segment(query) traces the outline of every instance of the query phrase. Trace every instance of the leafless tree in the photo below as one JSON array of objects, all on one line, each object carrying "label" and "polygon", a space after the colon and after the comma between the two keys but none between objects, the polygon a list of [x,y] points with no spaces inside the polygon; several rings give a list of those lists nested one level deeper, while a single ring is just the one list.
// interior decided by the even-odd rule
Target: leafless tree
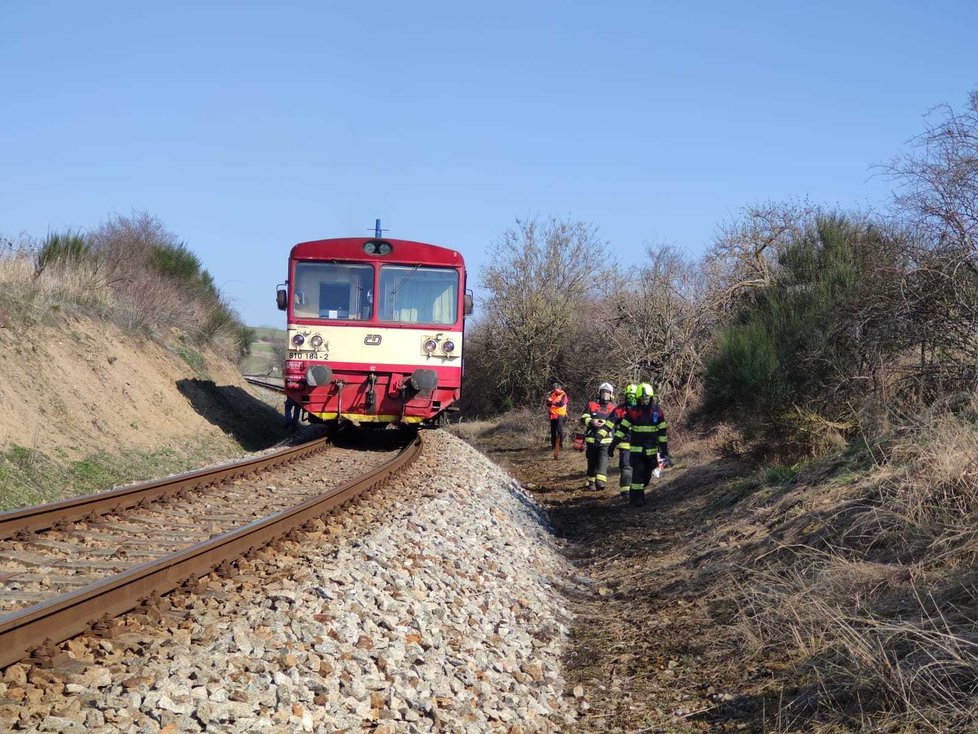
[{"label": "leafless tree", "polygon": [[934,108],[925,116],[925,131],[911,140],[911,149],[882,170],[897,180],[896,204],[906,216],[932,234],[935,245],[954,247],[964,257],[972,261],[978,258],[978,89],[970,93],[965,111],[957,112],[946,104]]},{"label": "leafless tree", "polygon": [[699,265],[671,245],[652,245],[647,248],[647,259],[643,264],[622,273],[616,282],[607,316],[608,361],[620,383],[649,381],[666,394],[680,415],[684,414],[697,387],[703,349],[708,338],[705,282]]},{"label": "leafless tree", "polygon": [[703,262],[703,272],[712,283],[711,299],[715,308],[727,310],[753,289],[770,286],[778,254],[790,242],[799,238],[807,225],[812,224],[818,209],[807,202],[764,202],[747,207],[733,220],[721,224],[717,235]]},{"label": "leafless tree", "polygon": [[975,383],[978,363],[978,89],[971,92],[964,111],[960,112],[945,104],[935,107],[925,115],[925,131],[911,140],[909,149],[881,170],[896,181],[895,201],[898,217],[913,230],[913,258],[915,266],[908,281],[907,296],[916,334],[917,366],[907,375],[919,397],[932,397],[949,389],[963,389]]},{"label": "leafless tree", "polygon": [[542,396],[549,381],[555,379],[566,381],[573,367],[570,362],[574,337],[589,318],[588,305],[604,286],[604,274],[609,268],[607,246],[593,225],[583,222],[551,218],[543,221],[536,217],[516,221],[516,226],[505,231],[489,249],[489,263],[481,273],[481,284],[490,295],[480,309],[485,315],[480,335],[486,346],[482,353],[478,379],[488,381],[492,392],[513,406],[532,403]]}]

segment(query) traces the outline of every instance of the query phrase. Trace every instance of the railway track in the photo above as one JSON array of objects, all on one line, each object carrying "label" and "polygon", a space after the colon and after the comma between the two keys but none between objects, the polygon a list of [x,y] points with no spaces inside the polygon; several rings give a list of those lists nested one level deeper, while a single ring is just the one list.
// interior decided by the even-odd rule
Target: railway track
[{"label": "railway track", "polygon": [[284,385],[282,379],[253,375],[242,375],[246,382],[275,392],[284,393]]},{"label": "railway track", "polygon": [[[41,665],[53,665],[65,658],[56,645],[97,625],[105,632],[114,617],[142,605],[282,537],[384,481],[418,455],[422,443],[417,436],[391,458],[389,452],[365,452],[331,447],[315,471],[307,465],[327,448],[324,438],[241,462],[46,505],[0,514],[0,668],[29,656]],[[352,473],[362,476],[343,482]],[[260,474],[274,468],[274,475]]]}]

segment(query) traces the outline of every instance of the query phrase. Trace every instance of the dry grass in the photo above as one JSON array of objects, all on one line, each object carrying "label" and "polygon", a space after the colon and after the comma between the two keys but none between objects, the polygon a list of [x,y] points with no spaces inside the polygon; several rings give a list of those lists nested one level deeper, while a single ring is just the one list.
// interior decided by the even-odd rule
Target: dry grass
[{"label": "dry grass", "polygon": [[44,321],[54,312],[69,310],[79,307],[96,312],[110,312],[113,306],[111,294],[99,281],[97,270],[92,263],[79,263],[69,267],[54,265],[35,276],[34,254],[31,250],[20,248],[0,257],[0,303],[6,315],[5,321],[8,328],[25,327]]},{"label": "dry grass", "polygon": [[154,247],[177,246],[176,239],[149,215],[138,215],[131,218],[114,218],[88,236],[93,245],[84,256],[52,260],[38,268],[38,254],[43,249],[41,244],[24,237],[0,254],[0,320],[9,328],[26,328],[49,320],[59,313],[79,312],[110,321],[135,334],[155,338],[164,344],[176,338],[198,346],[206,344],[235,362],[240,355],[243,330],[232,309],[215,293],[204,293],[194,284],[163,276],[149,264]]},{"label": "dry grass", "polygon": [[778,544],[753,559],[740,558],[739,589],[732,597],[742,609],[739,638],[754,659],[782,658],[790,671],[781,682],[793,690],[784,694],[780,718],[787,730],[803,719],[812,730],[834,731],[838,726],[880,730],[933,731],[974,731],[978,726],[978,541],[978,432],[970,409],[960,416],[937,412],[919,417],[914,425],[873,455],[875,462],[839,483],[839,466],[812,465],[792,490],[754,505],[753,512],[778,508],[766,521]]},{"label": "dry grass", "polygon": [[978,430],[972,405],[955,413],[936,409],[885,440],[843,450],[803,466],[746,467],[717,456],[730,453],[728,436],[721,431],[701,442],[676,440],[677,472],[655,491],[647,512],[633,513],[617,508],[613,499],[575,493],[581,461],[549,462],[543,439],[545,420],[533,411],[508,415],[499,420],[461,423],[453,428],[535,486],[559,531],[574,542],[574,557],[609,594],[576,606],[579,616],[567,674],[584,685],[598,718],[581,720],[581,731],[622,730],[709,731],[820,732],[978,732]]},{"label": "dry grass", "polygon": [[503,435],[524,436],[526,445],[531,445],[536,433],[546,432],[546,438],[549,443],[549,427],[545,415],[527,408],[519,408],[511,411],[500,417],[482,420],[461,420],[450,425],[450,430],[464,440],[477,443],[479,439]]}]

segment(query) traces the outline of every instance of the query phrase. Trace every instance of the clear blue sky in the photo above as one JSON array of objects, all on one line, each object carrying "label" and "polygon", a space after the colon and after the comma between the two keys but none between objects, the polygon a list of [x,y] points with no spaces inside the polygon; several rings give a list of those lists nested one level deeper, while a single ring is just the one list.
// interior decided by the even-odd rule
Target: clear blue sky
[{"label": "clear blue sky", "polygon": [[477,276],[485,247],[520,217],[535,214],[581,219],[595,224],[623,263],[637,263],[648,241],[667,241],[699,255],[722,222],[751,202],[798,198],[832,206],[886,206],[891,184],[872,175],[871,166],[888,161],[921,128],[924,111],[943,101],[960,108],[978,81],[978,2],[840,1],[799,3],[521,2],[187,2],[145,3],[6,0],[0,4],[0,231],[8,237],[95,226],[109,214],[148,210],[194,250],[249,324],[283,325],[273,299],[291,244],[303,240],[365,233],[380,216],[392,236],[441,244],[461,250]]}]

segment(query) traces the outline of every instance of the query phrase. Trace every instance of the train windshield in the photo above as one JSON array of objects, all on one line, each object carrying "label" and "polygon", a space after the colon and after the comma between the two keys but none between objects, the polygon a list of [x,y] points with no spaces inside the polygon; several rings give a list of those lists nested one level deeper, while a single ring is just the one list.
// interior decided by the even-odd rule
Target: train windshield
[{"label": "train windshield", "polygon": [[390,266],[381,266],[379,285],[380,298],[379,305],[379,320],[391,322],[452,325],[456,323],[457,313],[459,278],[458,271],[451,269],[414,266]]},{"label": "train windshield", "polygon": [[296,317],[350,320],[365,320],[371,318],[373,306],[373,266],[346,263],[298,262],[295,269],[293,296],[293,312]]}]

